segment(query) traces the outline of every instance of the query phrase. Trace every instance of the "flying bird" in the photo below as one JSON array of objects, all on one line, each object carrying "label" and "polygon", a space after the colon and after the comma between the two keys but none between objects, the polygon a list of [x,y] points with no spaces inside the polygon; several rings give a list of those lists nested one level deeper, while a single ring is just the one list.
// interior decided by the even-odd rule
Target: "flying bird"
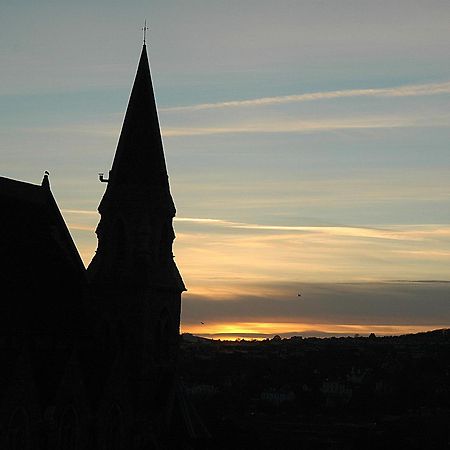
[{"label": "flying bird", "polygon": [[204,324],[204,322],[201,322],[201,324]]}]

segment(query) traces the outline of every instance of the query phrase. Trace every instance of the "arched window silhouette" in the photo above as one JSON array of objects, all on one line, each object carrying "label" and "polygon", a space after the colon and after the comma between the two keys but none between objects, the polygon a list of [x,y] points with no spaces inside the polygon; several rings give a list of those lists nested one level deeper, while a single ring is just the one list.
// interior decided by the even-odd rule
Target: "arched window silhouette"
[{"label": "arched window silhouette", "polygon": [[64,412],[61,418],[60,424],[59,437],[59,450],[77,450],[78,446],[78,419],[73,407],[68,407]]},{"label": "arched window silhouette", "polygon": [[7,440],[8,444],[8,450],[24,450],[28,449],[28,423],[26,414],[23,409],[18,409],[13,415],[10,421],[8,429],[8,435]]},{"label": "arched window silhouette", "polygon": [[169,357],[171,345],[171,327],[170,316],[165,308],[160,315],[160,317],[156,325],[155,336],[155,357],[156,361],[160,362]]},{"label": "arched window silhouette", "polygon": [[116,403],[111,408],[108,415],[107,419],[106,430],[106,446],[105,450],[122,450],[122,415],[120,410]]}]

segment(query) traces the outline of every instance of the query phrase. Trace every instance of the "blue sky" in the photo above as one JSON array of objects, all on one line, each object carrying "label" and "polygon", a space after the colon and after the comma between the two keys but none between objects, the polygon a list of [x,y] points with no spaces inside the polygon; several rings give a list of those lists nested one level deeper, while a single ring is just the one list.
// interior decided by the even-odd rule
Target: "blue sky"
[{"label": "blue sky", "polygon": [[[147,18],[150,61],[173,194],[177,208],[175,255],[189,289],[184,296],[183,329],[200,333],[198,314],[208,316],[208,333],[298,331],[305,328],[336,331],[343,326],[362,326],[388,332],[449,325],[450,305],[444,301],[447,285],[429,280],[450,280],[450,3],[446,1],[204,1],[30,1],[0,2],[0,159],[3,176],[39,183],[45,169],[50,171],[53,191],[86,264],[96,248],[97,207],[105,186],[97,181],[97,174],[110,168],[140,53],[142,23]],[[301,287],[308,286],[312,304],[288,307]],[[336,302],[347,315],[334,315],[326,302]],[[360,283],[360,288],[342,292],[345,283]],[[404,282],[427,280],[427,284],[409,283],[405,292]],[[355,296],[367,298],[367,303],[354,303]],[[251,314],[251,300],[260,313]],[[235,315],[226,312],[232,305]]]}]

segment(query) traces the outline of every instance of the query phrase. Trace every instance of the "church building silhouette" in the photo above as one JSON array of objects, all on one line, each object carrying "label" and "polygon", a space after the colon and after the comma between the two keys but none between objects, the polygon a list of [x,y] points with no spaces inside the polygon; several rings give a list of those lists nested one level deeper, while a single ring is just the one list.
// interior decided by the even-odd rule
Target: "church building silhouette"
[{"label": "church building silhouette", "polygon": [[172,245],[175,236],[172,224],[175,208],[171,195],[146,48],[144,44],[112,167],[107,177],[99,177],[108,184],[98,209],[102,217],[97,228],[98,246],[95,256],[86,270],[53,196],[47,172],[40,186],[0,176],[0,205],[2,213],[0,224],[1,297],[0,308],[0,448],[8,450],[126,450],[196,448],[207,438],[207,432],[186,397],[177,372],[177,360],[182,292],[186,289],[173,258]]}]

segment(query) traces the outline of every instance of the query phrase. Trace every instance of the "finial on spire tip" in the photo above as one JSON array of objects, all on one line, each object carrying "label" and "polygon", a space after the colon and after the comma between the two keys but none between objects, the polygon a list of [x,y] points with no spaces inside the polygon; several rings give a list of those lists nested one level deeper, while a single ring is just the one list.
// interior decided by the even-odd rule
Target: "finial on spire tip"
[{"label": "finial on spire tip", "polygon": [[143,44],[145,47],[146,43],[146,32],[148,29],[147,25],[146,24],[146,20],[145,18],[144,27],[142,28],[143,34]]},{"label": "finial on spire tip", "polygon": [[49,173],[47,170],[44,172],[44,176],[41,183],[41,186],[45,188],[50,189],[49,177]]}]

